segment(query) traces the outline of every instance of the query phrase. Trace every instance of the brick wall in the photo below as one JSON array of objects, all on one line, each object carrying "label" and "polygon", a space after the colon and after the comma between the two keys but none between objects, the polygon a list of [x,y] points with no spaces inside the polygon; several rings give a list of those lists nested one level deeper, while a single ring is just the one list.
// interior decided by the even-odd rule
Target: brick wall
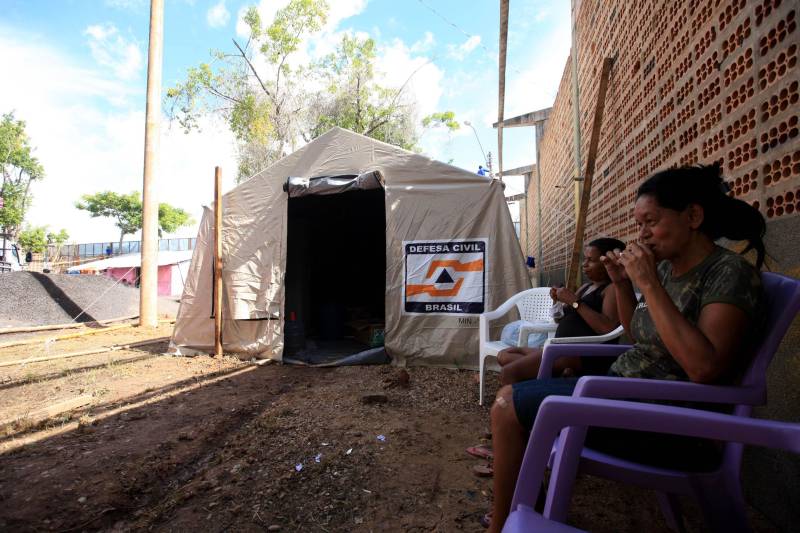
[{"label": "brick wall", "polygon": [[[612,236],[628,241],[637,238],[632,212],[636,187],[652,172],[671,166],[720,161],[733,195],[757,207],[768,221],[767,247],[773,270],[800,276],[800,118],[800,32],[797,28],[800,8],[798,0],[581,0],[577,19],[582,155],[586,157],[603,57],[615,57],[606,102],[585,237]],[[572,179],[574,175],[571,61],[567,63],[540,148],[543,251],[542,271],[544,284],[562,281],[575,230]],[[800,522],[800,458],[776,452],[748,451],[744,472],[747,498],[781,527],[789,529]],[[759,416],[800,421],[800,327],[795,324],[769,372],[770,405],[757,411]],[[536,235],[537,192],[532,189],[527,205],[529,235]],[[536,255],[534,238],[526,255]]]},{"label": "brick wall", "polygon": [[[582,0],[577,18],[582,152],[586,157],[602,58],[616,57],[608,91],[587,224],[587,238],[608,234],[626,240],[634,239],[636,228],[631,215],[635,190],[641,181],[656,170],[670,166],[721,161],[733,195],[758,207],[768,220],[795,215],[800,206],[800,146],[798,132],[800,81],[797,0],[705,0],[664,1]],[[572,79],[568,60],[541,147],[544,271],[558,271],[565,267],[568,256],[564,235],[573,240],[574,226],[572,177],[574,173]],[[535,235],[536,194],[530,194],[528,230]]]}]

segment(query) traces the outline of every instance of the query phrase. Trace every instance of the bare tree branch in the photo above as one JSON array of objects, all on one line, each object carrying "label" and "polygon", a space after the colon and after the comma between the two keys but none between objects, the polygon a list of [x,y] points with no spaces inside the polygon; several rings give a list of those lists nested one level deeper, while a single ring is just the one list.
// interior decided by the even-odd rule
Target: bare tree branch
[{"label": "bare tree branch", "polygon": [[[413,77],[415,75],[423,68],[434,61],[435,57],[434,57],[425,62],[412,72],[396,92],[389,105],[388,108],[390,110],[394,109],[397,100],[404,90],[407,85]],[[364,135],[367,135],[388,121],[387,119],[374,126],[374,118],[367,131]]]},{"label": "bare tree branch", "polygon": [[244,51],[236,41],[237,40],[233,39],[232,40],[237,49],[241,52],[241,56],[245,61],[253,74],[258,81],[262,89],[268,96],[272,97],[272,95],[263,82],[258,74],[256,70]]},{"label": "bare tree branch", "polygon": [[389,118],[392,118],[390,117],[387,118],[375,124],[371,124],[371,125],[368,130],[366,130],[363,134],[363,135],[368,136],[375,130],[389,122]]},{"label": "bare tree branch", "polygon": [[207,88],[210,92],[216,96],[234,103],[241,103],[241,100],[223,93],[214,87],[208,84]]}]

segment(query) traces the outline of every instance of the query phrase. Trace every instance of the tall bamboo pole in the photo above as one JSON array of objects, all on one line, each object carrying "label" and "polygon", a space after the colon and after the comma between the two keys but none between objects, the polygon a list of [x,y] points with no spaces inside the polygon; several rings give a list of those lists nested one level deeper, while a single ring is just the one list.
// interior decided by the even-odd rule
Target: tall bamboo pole
[{"label": "tall bamboo pole", "polygon": [[566,286],[573,290],[577,290],[579,283],[578,275],[585,228],[591,194],[596,159],[605,106],[606,96],[613,60],[612,58],[606,58],[603,63],[597,94],[594,117],[590,133],[588,150],[580,207],[576,221],[576,230],[566,282]]},{"label": "tall bamboo pole", "polygon": [[538,242],[537,257],[537,286],[541,287],[543,283],[543,269],[544,265],[543,260],[542,223],[542,195],[541,172],[540,144],[544,131],[544,121],[540,121],[536,123],[535,131],[536,139],[535,149],[536,153],[536,168],[537,190],[537,238]]},{"label": "tall bamboo pole", "polygon": [[141,249],[140,310],[139,326],[155,328],[158,324],[157,313],[158,201],[156,195],[155,185],[158,160],[161,88],[162,70],[163,0],[151,0],[149,45],[148,56],[145,140],[143,183],[143,203]]},{"label": "tall bamboo pole", "polygon": [[[583,183],[581,174],[582,168],[580,109],[579,100],[580,94],[579,90],[578,69],[577,30],[577,4],[576,0],[572,0],[571,5],[571,67],[572,89],[572,99],[574,115],[574,123],[573,127],[574,139],[574,198],[574,214],[576,221],[580,211],[580,204],[583,188]],[[576,275],[576,283],[580,284],[580,271]],[[570,277],[568,264],[565,277]]]},{"label": "tall bamboo pole", "polygon": [[220,167],[215,167],[215,183],[214,226],[214,327],[215,355],[219,356],[223,355],[222,340],[222,232],[222,198],[221,171]]}]

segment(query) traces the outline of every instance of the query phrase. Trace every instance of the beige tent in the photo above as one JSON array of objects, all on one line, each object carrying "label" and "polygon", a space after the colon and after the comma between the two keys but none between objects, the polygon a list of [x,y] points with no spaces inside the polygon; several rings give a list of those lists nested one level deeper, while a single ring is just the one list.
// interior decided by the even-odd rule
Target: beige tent
[{"label": "beige tent", "polygon": [[[495,308],[513,294],[531,286],[499,182],[337,127],[228,192],[223,198],[223,349],[248,358],[283,360],[285,341],[293,347],[300,328],[309,344],[354,352],[351,326],[385,322],[385,349],[395,364],[476,368],[478,355],[478,313]],[[205,208],[171,343],[174,353],[185,354],[213,351],[212,267],[213,249],[213,210]]]}]

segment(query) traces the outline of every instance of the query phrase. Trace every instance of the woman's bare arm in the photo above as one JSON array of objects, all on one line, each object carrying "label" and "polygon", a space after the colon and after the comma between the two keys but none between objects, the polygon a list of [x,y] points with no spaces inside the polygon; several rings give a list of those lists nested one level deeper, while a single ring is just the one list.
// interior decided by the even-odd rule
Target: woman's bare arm
[{"label": "woman's bare arm", "polygon": [[604,256],[601,259],[613,284],[617,309],[617,314],[619,321],[623,326],[626,332],[630,335],[630,325],[635,308],[637,304],[635,295],[632,284],[625,272],[625,268],[619,261],[619,251],[610,251]]},{"label": "woman's bare arm", "polygon": [[636,281],[646,299],[649,313],[660,336],[669,352],[687,374],[691,381],[701,383],[711,383],[727,371],[730,367],[746,334],[749,320],[745,312],[732,304],[722,303],[712,303],[703,307],[696,325],[691,324],[681,313],[659,281],[655,272],[655,262],[650,249],[633,244],[623,260],[629,276]]}]

